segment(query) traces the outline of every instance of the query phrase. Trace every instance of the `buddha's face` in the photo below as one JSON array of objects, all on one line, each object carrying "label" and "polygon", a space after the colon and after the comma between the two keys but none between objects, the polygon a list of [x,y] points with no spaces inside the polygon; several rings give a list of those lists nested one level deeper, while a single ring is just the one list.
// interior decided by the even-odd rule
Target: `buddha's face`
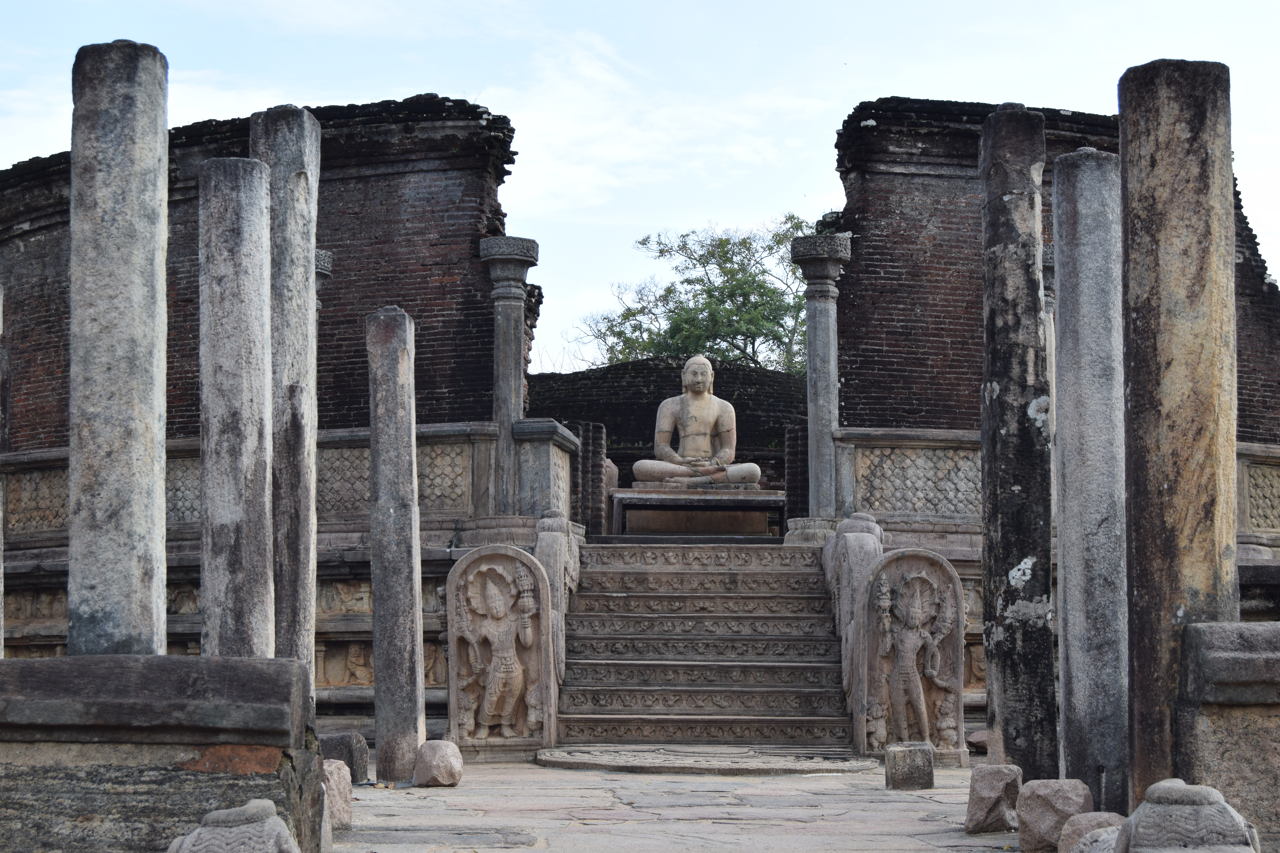
[{"label": "buddha's face", "polygon": [[682,372],[682,384],[685,390],[700,394],[710,392],[714,376],[709,360],[702,357],[692,357],[686,364]]}]

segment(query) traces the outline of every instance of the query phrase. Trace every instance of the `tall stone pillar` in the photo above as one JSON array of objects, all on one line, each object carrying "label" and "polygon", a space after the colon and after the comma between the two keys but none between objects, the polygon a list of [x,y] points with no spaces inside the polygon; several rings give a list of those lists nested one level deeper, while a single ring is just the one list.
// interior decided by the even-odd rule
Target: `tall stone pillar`
[{"label": "tall stone pillar", "polygon": [[321,134],[318,121],[307,110],[287,105],[253,114],[250,121],[250,148],[252,156],[267,164],[270,171],[271,259],[272,470],[271,504],[274,534],[275,655],[304,661],[311,675],[313,691],[316,588],[316,448],[317,426],[316,375],[316,254],[315,243]]},{"label": "tall stone pillar", "polygon": [[836,315],[838,292],[836,285],[843,265],[851,257],[851,234],[835,234],[798,237],[792,240],[791,259],[800,266],[807,283],[806,292],[807,400],[808,431],[809,517],[821,519],[837,519],[838,513],[836,490],[836,466],[834,433],[839,421],[839,385],[837,319]]},{"label": "tall stone pillar", "polygon": [[275,650],[272,516],[271,509],[271,289],[269,168],[259,160],[217,157],[201,164],[199,183],[201,458],[202,517],[201,564],[202,655],[237,657],[272,657]]},{"label": "tall stone pillar", "polygon": [[1129,609],[1131,785],[1135,803],[1152,783],[1179,774],[1174,762],[1173,709],[1178,689],[1183,627],[1189,623],[1237,620],[1239,605],[1235,552],[1236,502],[1236,361],[1234,287],[1234,232],[1228,68],[1216,63],[1161,60],[1129,69],[1120,79],[1120,132],[1124,235],[1125,354],[1127,425],[1126,441]]},{"label": "tall stone pillar", "polygon": [[1063,776],[1086,781],[1100,810],[1128,812],[1128,680],[1127,583],[1125,571],[1125,521],[1122,255],[1119,157],[1086,147],[1054,160],[1053,212],[1057,306],[1056,366],[1057,546]]},{"label": "tall stone pillar", "polygon": [[501,236],[481,239],[479,245],[480,257],[488,266],[493,287],[492,296],[494,307],[494,357],[493,410],[498,429],[495,464],[496,509],[499,515],[512,515],[518,513],[518,456],[511,426],[524,415],[525,331],[525,282],[528,269],[538,261],[538,243],[531,239]]},{"label": "tall stone pillar", "polygon": [[417,471],[413,320],[398,307],[385,307],[365,317],[370,379],[370,549],[373,607],[374,695],[378,780],[394,782],[412,778],[417,749],[425,738],[421,587],[420,522],[417,495]]},{"label": "tall stone pillar", "polygon": [[1058,762],[1051,587],[1050,379],[1047,366],[1042,272],[1041,180],[1045,157],[1044,116],[1007,103],[986,118],[982,134],[981,173],[984,184],[983,229],[985,357],[981,407],[984,602],[984,642],[988,666],[988,721],[994,750],[1004,761],[1021,766],[1025,779],[1058,778]]},{"label": "tall stone pillar", "polygon": [[165,650],[165,436],[167,315],[165,277],[168,190],[167,61],[155,47],[124,41],[81,47],[73,68],[69,291],[70,325],[68,654],[163,654]]}]

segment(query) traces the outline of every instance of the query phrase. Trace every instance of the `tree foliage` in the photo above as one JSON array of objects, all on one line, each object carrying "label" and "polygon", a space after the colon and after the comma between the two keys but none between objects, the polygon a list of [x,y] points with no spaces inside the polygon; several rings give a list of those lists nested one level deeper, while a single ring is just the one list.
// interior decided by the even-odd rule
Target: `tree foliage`
[{"label": "tree foliage", "polygon": [[730,361],[798,373],[805,368],[804,281],[797,266],[790,262],[790,243],[794,237],[813,233],[813,226],[792,213],[767,228],[746,231],[709,228],[672,235],[661,233],[640,238],[635,246],[656,259],[668,262],[677,278],[664,284],[655,279],[635,285],[615,285],[614,291],[620,306],[617,311],[587,317],[582,330],[586,340],[596,342],[606,364],[654,356],[685,357],[703,353],[715,362]]}]

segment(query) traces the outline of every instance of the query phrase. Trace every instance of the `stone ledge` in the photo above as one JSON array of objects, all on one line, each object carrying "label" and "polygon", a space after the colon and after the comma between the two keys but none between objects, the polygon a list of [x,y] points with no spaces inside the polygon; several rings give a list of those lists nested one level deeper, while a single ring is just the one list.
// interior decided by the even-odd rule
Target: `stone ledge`
[{"label": "stone ledge", "polygon": [[0,659],[0,742],[44,742],[260,745],[301,749],[309,704],[307,670],[301,662],[288,660],[118,655],[97,655],[39,659]]},{"label": "stone ledge", "polygon": [[1280,623],[1256,623],[1206,623],[1187,625],[1184,634],[1182,696],[1184,701],[1196,704],[1248,705],[1280,705]]}]

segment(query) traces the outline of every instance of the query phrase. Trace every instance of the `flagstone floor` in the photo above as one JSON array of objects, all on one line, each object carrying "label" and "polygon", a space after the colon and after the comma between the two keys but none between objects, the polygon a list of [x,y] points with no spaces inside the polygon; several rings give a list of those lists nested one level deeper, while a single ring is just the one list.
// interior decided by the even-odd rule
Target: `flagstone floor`
[{"label": "flagstone floor", "polygon": [[702,850],[791,851],[968,851],[1018,849],[1016,834],[965,835],[962,830],[970,771],[961,769],[937,769],[934,789],[906,792],[885,790],[882,768],[862,772],[773,776],[674,775],[548,768],[530,764],[469,764],[458,788],[355,788],[353,829],[335,833],[335,853],[522,850],[689,853]]}]

